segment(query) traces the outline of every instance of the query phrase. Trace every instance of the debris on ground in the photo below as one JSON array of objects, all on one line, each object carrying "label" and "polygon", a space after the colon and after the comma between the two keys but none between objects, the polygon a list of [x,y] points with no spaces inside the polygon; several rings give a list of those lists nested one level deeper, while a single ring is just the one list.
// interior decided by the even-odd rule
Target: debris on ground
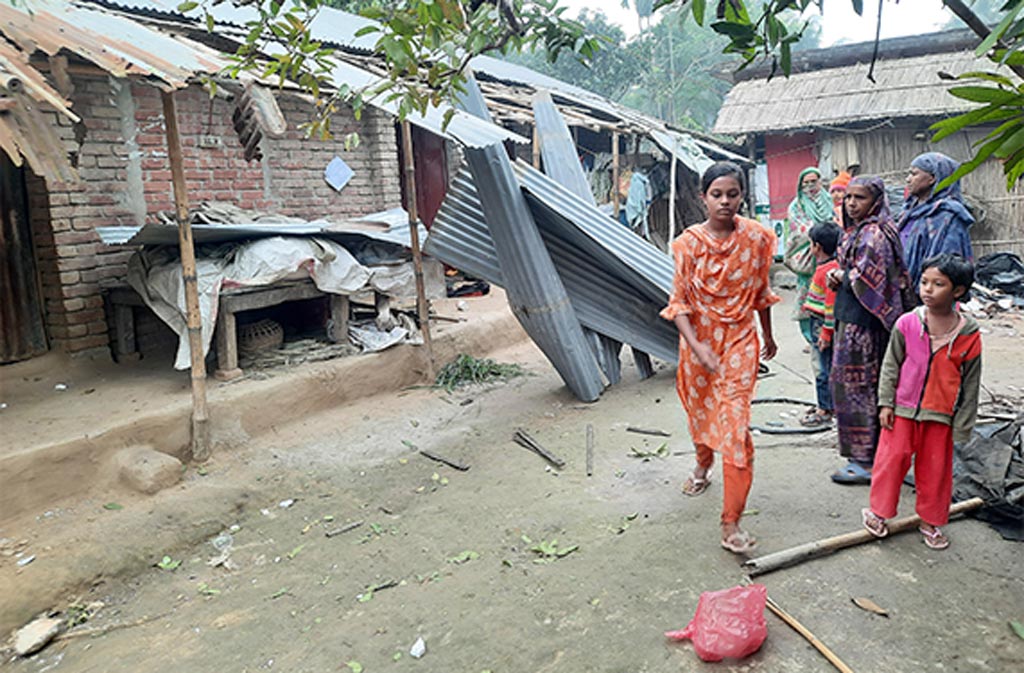
[{"label": "debris on ground", "polygon": [[870,599],[865,597],[855,597],[850,600],[859,608],[877,615],[888,618],[889,616],[889,612]]},{"label": "debris on ground", "polygon": [[513,438],[515,442],[528,449],[536,453],[552,464],[556,469],[561,469],[565,467],[566,462],[549,451],[524,430],[520,428],[515,431]]},{"label": "debris on ground", "polygon": [[517,364],[500,363],[488,358],[478,358],[465,354],[459,354],[454,360],[443,367],[438,374],[434,384],[450,393],[456,389],[465,385],[501,381],[525,375],[525,371]]},{"label": "debris on ground", "polygon": [[409,653],[413,658],[420,659],[426,652],[426,644],[423,638],[419,637],[411,647]]},{"label": "debris on ground", "polygon": [[63,626],[63,619],[47,616],[43,616],[34,620],[16,632],[13,645],[15,653],[19,656],[27,656],[39,651],[58,635]]},{"label": "debris on ground", "polygon": [[671,437],[671,433],[658,429],[645,428],[629,425],[626,429],[627,432],[663,437]]}]

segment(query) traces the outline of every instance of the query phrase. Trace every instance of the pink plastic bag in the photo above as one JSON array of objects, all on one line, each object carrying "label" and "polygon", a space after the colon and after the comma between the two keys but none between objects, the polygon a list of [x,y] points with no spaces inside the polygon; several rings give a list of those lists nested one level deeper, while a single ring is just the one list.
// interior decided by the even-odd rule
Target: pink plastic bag
[{"label": "pink plastic bag", "polygon": [[675,640],[691,639],[697,654],[703,661],[714,662],[727,658],[738,659],[748,656],[760,648],[767,635],[767,627],[764,617],[767,595],[766,586],[758,584],[739,586],[716,592],[705,592],[701,594],[693,620],[682,630],[666,632],[666,637]]}]

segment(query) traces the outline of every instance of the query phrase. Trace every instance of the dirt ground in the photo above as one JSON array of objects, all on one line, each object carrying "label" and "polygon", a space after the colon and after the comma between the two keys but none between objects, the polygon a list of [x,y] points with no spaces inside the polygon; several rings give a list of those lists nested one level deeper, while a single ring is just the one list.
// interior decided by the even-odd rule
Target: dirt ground
[{"label": "dirt ground", "polygon": [[[136,553],[150,567],[129,577],[101,577],[73,597],[80,606],[101,600],[99,613],[32,658],[17,660],[8,652],[0,665],[18,673],[176,671],[458,671],[467,673],[737,671],[803,672],[834,670],[807,642],[770,614],[768,639],[758,653],[739,663],[703,664],[688,643],[668,643],[662,632],[687,624],[701,592],[737,585],[743,577],[738,558],[718,547],[719,480],[700,498],[686,498],[678,489],[693,461],[671,369],[661,367],[652,380],[639,381],[635,368],[624,366],[624,381],[590,406],[574,400],[531,343],[491,355],[524,365],[531,375],[492,386],[447,393],[421,388],[360,401],[291,423],[188,472],[182,486],[149,498],[125,499],[109,510],[100,499],[68,503],[0,534],[50,551],[18,573],[12,591],[28,589],[37,564],[74,564],[85,555]],[[953,546],[945,552],[928,551],[916,534],[904,534],[762,577],[771,596],[858,672],[1014,672],[1024,670],[1024,643],[1007,624],[1024,620],[1024,584],[1019,547],[975,520],[959,520],[948,527]],[[835,486],[827,477],[840,463],[831,433],[799,437],[757,436],[755,479],[744,524],[761,539],[759,555],[857,528],[867,488]],[[1020,315],[986,320],[986,385],[996,393],[1016,396],[1023,369]],[[813,399],[809,361],[783,305],[776,313],[782,353],[758,394]],[[567,462],[560,471],[510,440],[520,426]],[[755,423],[790,422],[799,406],[755,406]],[[584,441],[586,424],[593,425],[596,443],[593,477],[585,476]],[[465,473],[426,459],[417,450],[428,449],[471,466]],[[890,612],[887,618],[861,610],[850,599],[868,597]],[[628,424],[670,431],[665,439],[626,432]],[[409,648],[422,636],[427,654],[414,660]],[[541,559],[536,545],[571,553]],[[912,512],[912,491],[905,489],[902,512]],[[360,527],[326,537],[353,521]]]}]

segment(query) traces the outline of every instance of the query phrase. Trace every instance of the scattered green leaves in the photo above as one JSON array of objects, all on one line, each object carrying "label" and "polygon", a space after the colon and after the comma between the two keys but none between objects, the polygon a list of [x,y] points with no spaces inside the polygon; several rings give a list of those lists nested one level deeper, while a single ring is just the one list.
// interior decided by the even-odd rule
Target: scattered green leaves
[{"label": "scattered green leaves", "polygon": [[350,669],[352,673],[362,673],[364,669],[361,663],[357,661],[354,660],[346,662],[346,666]]},{"label": "scattered green leaves", "polygon": [[207,583],[203,582],[198,585],[197,590],[198,593],[205,596],[214,596],[220,594],[221,590],[210,587]]},{"label": "scattered green leaves", "polygon": [[557,540],[543,540],[529,549],[540,557],[534,560],[534,563],[549,563],[553,561],[564,557],[579,549],[579,545],[575,545],[559,547]]},{"label": "scattered green leaves", "polygon": [[455,556],[448,559],[448,562],[453,564],[460,565],[472,560],[476,560],[480,556],[478,552],[470,550],[466,550]]},{"label": "scattered green leaves", "polygon": [[293,549],[287,554],[287,558],[290,560],[295,558],[303,549],[306,546],[303,544],[298,546]]},{"label": "scattered green leaves", "polygon": [[268,600],[275,600],[289,593],[289,588],[281,588],[269,596],[268,595]]},{"label": "scattered green leaves", "polygon": [[1014,620],[1009,621],[1009,625],[1013,631],[1019,638],[1024,639],[1024,623]]},{"label": "scattered green leaves", "polygon": [[517,364],[500,363],[488,358],[479,359],[466,354],[460,354],[451,362],[445,365],[438,374],[435,381],[436,386],[442,388],[449,393],[460,387],[471,384],[476,384],[508,379],[525,375],[525,371]]},{"label": "scattered green leaves", "polygon": [[182,561],[173,559],[170,556],[164,555],[160,561],[155,564],[155,567],[168,571],[173,571],[181,565]]},{"label": "scattered green leaves", "polygon": [[103,505],[103,509],[112,511],[121,510],[124,508],[121,504],[114,502],[108,502]]}]

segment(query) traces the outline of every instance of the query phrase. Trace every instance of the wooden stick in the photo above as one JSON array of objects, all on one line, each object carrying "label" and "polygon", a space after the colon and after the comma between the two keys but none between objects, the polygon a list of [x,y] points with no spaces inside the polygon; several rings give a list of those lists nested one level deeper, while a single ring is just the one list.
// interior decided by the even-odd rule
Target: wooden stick
[{"label": "wooden stick", "polygon": [[363,520],[356,521],[346,524],[337,529],[325,532],[325,536],[329,538],[351,531],[363,525]]},{"label": "wooden stick", "polygon": [[209,433],[209,423],[206,394],[206,372],[202,341],[202,330],[197,283],[197,275],[194,245],[189,215],[188,197],[183,165],[183,158],[173,93],[161,92],[163,109],[179,237],[179,243],[187,318],[187,326],[191,365],[192,417],[191,458],[198,462],[204,462],[210,458]]},{"label": "wooden stick", "polygon": [[616,221],[619,220],[620,205],[619,186],[619,132],[613,132],[612,137],[612,192],[613,214]]},{"label": "wooden stick", "polygon": [[829,661],[838,670],[843,673],[853,673],[852,669],[848,666],[833,652],[823,643],[808,629],[778,605],[771,597],[767,597],[767,607],[776,615],[803,637]]},{"label": "wooden stick", "polygon": [[[869,531],[863,529],[857,531],[801,545],[746,561],[743,565],[748,570],[751,577],[764,574],[822,556],[827,555],[837,550],[877,540]],[[919,516],[913,516],[893,520],[887,523],[890,536],[919,526],[921,521]],[[950,517],[980,508],[984,503],[981,498],[973,498],[950,506]]]},{"label": "wooden stick", "polygon": [[652,429],[633,426],[627,426],[626,430],[629,432],[654,436],[665,437],[671,437],[671,433],[666,432],[659,429]]},{"label": "wooden stick", "polygon": [[446,465],[460,471],[468,471],[471,467],[427,450],[421,448],[420,454],[429,459]]},{"label": "wooden stick", "polygon": [[416,289],[418,314],[427,360],[428,375],[431,382],[435,376],[435,370],[429,322],[429,306],[426,298],[422,262],[422,254],[419,240],[415,174],[411,125],[408,121],[402,120],[401,127],[403,148],[407,205]]},{"label": "wooden stick", "polygon": [[151,616],[144,616],[136,620],[128,622],[121,622],[107,625],[102,627],[78,629],[73,629],[57,635],[53,640],[57,641],[85,637],[97,637],[119,629],[132,628],[146,624],[153,621],[159,620],[172,614],[175,610],[170,610]]},{"label": "wooden stick", "polygon": [[554,455],[540,444],[531,436],[522,429],[516,429],[514,436],[514,441],[538,454],[557,468],[562,469],[565,465],[565,461]]},{"label": "wooden stick", "polygon": [[671,253],[671,244],[675,237],[676,227],[676,204],[677,194],[676,181],[677,169],[676,142],[675,138],[672,138],[673,145],[671,155],[670,180],[670,195],[668,207],[669,225],[669,232],[668,239],[666,243],[666,252]]},{"label": "wooden stick", "polygon": [[586,460],[586,474],[589,478],[593,473],[594,433],[592,424],[587,424],[586,429],[586,452],[585,456]]}]

